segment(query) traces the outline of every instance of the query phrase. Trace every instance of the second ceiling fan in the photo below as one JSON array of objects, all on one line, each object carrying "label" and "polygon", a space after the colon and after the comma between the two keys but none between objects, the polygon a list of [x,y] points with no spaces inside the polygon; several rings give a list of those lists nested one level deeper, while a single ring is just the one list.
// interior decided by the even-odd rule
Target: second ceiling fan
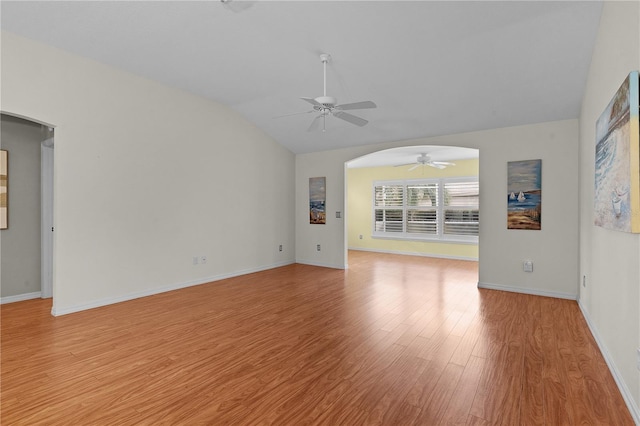
[{"label": "second ceiling fan", "polygon": [[288,115],[304,114],[316,112],[319,113],[314,119],[308,129],[308,131],[314,131],[319,129],[322,122],[322,130],[326,131],[326,117],[332,116],[343,120],[355,125],[362,127],[369,122],[362,118],[346,112],[346,110],[369,109],[378,107],[373,101],[366,101],[344,104],[338,104],[336,98],[327,95],[326,86],[326,66],[330,58],[330,54],[321,54],[320,59],[323,64],[324,78],[324,87],[323,96],[312,98],[302,97],[301,99],[309,103],[313,106],[313,110]]},{"label": "second ceiling fan", "polygon": [[428,166],[433,167],[439,169],[443,169],[449,166],[455,166],[455,163],[439,161],[433,161],[430,156],[425,153],[421,153],[417,158],[415,162],[397,165],[395,166],[400,167],[409,165],[413,166],[407,170],[411,171],[415,169],[420,166]]}]

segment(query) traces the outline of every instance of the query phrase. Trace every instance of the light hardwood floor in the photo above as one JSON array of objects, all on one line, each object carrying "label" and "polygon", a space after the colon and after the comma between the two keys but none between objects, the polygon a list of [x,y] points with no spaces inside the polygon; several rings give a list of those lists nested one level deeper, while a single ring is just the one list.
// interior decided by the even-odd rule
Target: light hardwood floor
[{"label": "light hardwood floor", "polygon": [[50,317],[51,301],[35,300],[1,306],[1,425],[63,424],[68,425],[164,424],[393,425],[479,424],[530,425],[633,425],[632,419],[575,301],[477,289],[477,263],[350,251],[348,271],[293,265],[60,317]]}]

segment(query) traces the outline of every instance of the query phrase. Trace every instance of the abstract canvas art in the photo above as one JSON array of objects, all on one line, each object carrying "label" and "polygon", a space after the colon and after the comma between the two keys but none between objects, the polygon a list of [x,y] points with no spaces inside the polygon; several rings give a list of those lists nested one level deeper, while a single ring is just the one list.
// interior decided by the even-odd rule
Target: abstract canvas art
[{"label": "abstract canvas art", "polygon": [[314,177],[309,179],[309,192],[310,208],[309,212],[310,216],[310,224],[326,224],[326,213],[325,209],[326,195],[326,177]]},{"label": "abstract canvas art", "polygon": [[0,150],[0,229],[8,229],[8,154],[6,150]]},{"label": "abstract canvas art", "polygon": [[594,225],[613,230],[640,233],[640,177],[639,80],[638,72],[634,71],[628,75],[612,99],[596,122],[595,177],[594,208]]},{"label": "abstract canvas art", "polygon": [[507,229],[513,229],[536,230],[541,230],[541,159],[536,160],[516,161],[508,162],[507,197],[508,202],[507,215]]}]

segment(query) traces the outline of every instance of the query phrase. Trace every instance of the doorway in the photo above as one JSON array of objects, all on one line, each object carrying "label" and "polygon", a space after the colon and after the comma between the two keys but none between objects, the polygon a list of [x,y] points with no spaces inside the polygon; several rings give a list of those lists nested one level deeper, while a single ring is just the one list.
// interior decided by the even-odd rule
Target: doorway
[{"label": "doorway", "polygon": [[[356,250],[473,261],[479,261],[479,150],[465,147],[421,145],[395,148],[372,153],[345,163],[345,249],[348,263],[348,250]],[[385,201],[378,200],[379,197],[393,198]],[[419,199],[421,194],[431,196]]]},{"label": "doorway", "polygon": [[53,294],[53,195],[54,133],[53,126],[14,114],[2,112],[1,116],[2,130],[2,149],[7,151],[9,160],[8,187],[8,228],[2,230],[1,244],[2,256],[0,303],[8,303],[37,298],[51,298]]},{"label": "doorway", "polygon": [[53,209],[54,190],[53,183],[54,149],[54,139],[52,134],[51,137],[42,142],[41,147],[41,294],[41,298],[49,298],[53,297],[53,234],[54,230]]}]

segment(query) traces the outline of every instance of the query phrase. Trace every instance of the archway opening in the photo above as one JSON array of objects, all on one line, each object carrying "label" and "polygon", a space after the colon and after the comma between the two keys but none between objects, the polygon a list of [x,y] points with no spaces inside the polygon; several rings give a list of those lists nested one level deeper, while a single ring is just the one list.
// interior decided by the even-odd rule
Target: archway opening
[{"label": "archway opening", "polygon": [[479,262],[479,235],[480,223],[479,196],[479,149],[453,146],[413,145],[376,152],[345,162],[345,264],[349,263],[349,253],[364,252],[382,253]]}]

